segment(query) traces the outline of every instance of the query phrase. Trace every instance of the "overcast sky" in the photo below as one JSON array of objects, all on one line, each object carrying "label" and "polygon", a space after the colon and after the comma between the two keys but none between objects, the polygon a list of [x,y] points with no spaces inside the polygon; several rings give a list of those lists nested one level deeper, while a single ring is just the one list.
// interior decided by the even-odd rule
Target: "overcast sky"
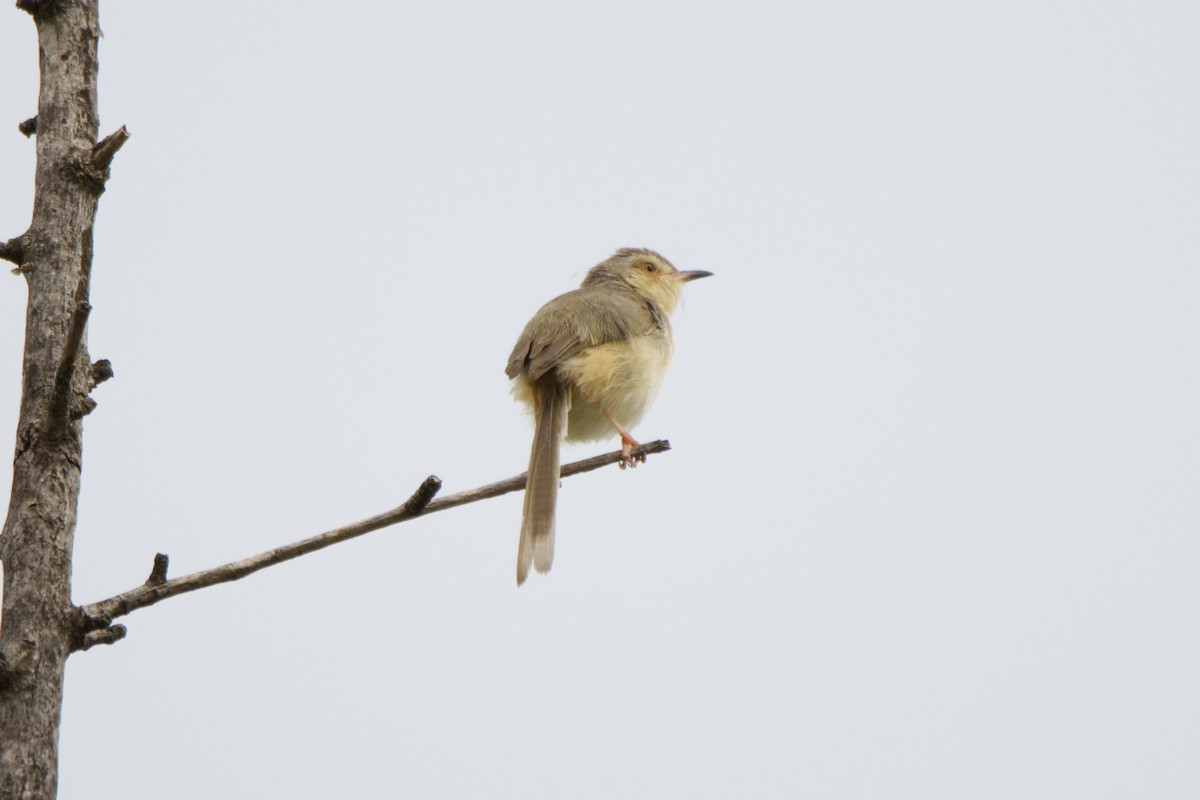
[{"label": "overcast sky", "polygon": [[[1190,2],[710,2],[258,4],[104,3],[100,133],[129,126],[98,216],[89,352],[115,365],[87,422],[73,597],[90,603],[142,583],[156,551],[170,553],[173,576],[213,566],[394,507],[431,473],[452,493],[524,471],[531,426],[509,395],[503,365],[528,316],[619,246],[645,246],[717,277],[691,284],[674,321],[678,353],[657,403],[634,433],[674,445],[632,473],[610,468],[563,482],[554,571],[514,586],[520,493],[429,517],[128,616],[128,639],[70,659],[61,740],[61,798],[620,798],[1194,798],[1200,794],[1200,376],[1200,50],[1200,6]],[[23,12],[0,12],[0,238],[24,231],[31,207],[34,148],[14,127],[36,111],[36,32]],[[17,277],[0,283],[0,432],[16,429],[25,289]],[[616,442],[565,448],[564,461],[614,449]]]}]

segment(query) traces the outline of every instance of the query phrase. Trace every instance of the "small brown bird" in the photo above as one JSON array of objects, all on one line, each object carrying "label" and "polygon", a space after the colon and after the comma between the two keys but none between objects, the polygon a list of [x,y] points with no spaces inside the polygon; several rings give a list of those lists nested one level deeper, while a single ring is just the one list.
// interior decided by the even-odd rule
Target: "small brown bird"
[{"label": "small brown bird", "polygon": [[630,451],[638,445],[629,431],[642,417],[656,395],[674,350],[668,318],[678,304],[685,282],[712,275],[706,271],[679,271],[656,251],[625,247],[589,271],[580,288],[550,300],[533,316],[518,339],[507,364],[506,373],[513,381],[513,395],[530,407],[535,422],[525,497],[517,564],[517,585],[524,583],[531,565],[542,574],[550,569],[554,556],[555,509],[560,477],[559,441],[597,441],[619,433],[624,457],[621,467],[636,465]]}]

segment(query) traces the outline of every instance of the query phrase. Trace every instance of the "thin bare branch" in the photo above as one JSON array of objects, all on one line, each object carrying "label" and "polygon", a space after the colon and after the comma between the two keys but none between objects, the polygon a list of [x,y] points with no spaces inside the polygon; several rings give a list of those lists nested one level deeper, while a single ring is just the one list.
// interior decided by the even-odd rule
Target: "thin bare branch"
[{"label": "thin bare branch", "polygon": [[99,627],[105,627],[115,618],[174,596],[210,586],[239,579],[265,568],[399,522],[421,514],[441,485],[441,480],[431,475],[404,504],[383,514],[208,570],[158,582],[156,578],[160,571],[165,579],[165,556],[160,570],[160,560],[156,558],[155,567],[150,577],[143,585],[109,599],[84,607],[83,613]]},{"label": "thin bare branch", "polygon": [[[446,496],[433,501],[425,511],[427,514],[525,489],[527,473],[522,474],[496,483]],[[622,451],[615,451],[561,466],[560,474],[562,478],[593,470],[622,461]],[[631,458],[664,452],[670,449],[669,440],[657,440],[632,449]]]},{"label": "thin bare branch", "polygon": [[[180,594],[239,579],[265,568],[410,519],[524,489],[526,473],[509,479],[435,500],[434,496],[441,487],[441,480],[431,475],[404,504],[387,512],[237,561],[174,579],[166,579],[167,557],[158,553],[150,576],[144,584],[114,597],[85,606],[80,610],[95,630],[108,630],[113,619]],[[567,477],[623,461],[620,450],[564,465],[560,476]],[[634,457],[664,452],[670,449],[669,441],[657,440],[633,449]]]}]

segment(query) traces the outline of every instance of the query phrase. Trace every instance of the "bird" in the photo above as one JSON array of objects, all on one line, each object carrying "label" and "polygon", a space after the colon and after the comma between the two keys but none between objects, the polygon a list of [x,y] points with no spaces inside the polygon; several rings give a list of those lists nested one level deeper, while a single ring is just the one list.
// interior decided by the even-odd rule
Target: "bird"
[{"label": "bird", "polygon": [[645,461],[645,455],[635,458],[631,451],[639,445],[629,431],[638,423],[655,398],[673,354],[674,345],[669,319],[679,302],[685,283],[714,274],[705,270],[679,271],[661,254],[645,248],[622,248],[589,270],[579,288],[551,299],[536,312],[520,334],[505,368],[514,397],[532,411],[534,431],[525,491],[517,561],[517,586],[523,585],[531,566],[539,573],[549,572],[554,558],[556,505],[560,476],[559,441],[599,441],[618,434],[622,447],[621,469]]}]

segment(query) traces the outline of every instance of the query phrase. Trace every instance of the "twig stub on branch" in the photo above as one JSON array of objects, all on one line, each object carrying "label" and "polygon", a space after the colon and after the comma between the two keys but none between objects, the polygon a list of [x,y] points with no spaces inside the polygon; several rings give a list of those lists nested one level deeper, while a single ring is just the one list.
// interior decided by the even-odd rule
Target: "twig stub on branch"
[{"label": "twig stub on branch", "polygon": [[91,631],[83,635],[82,639],[77,649],[85,651],[96,645],[111,644],[126,637],[127,628],[123,625],[117,624]]},{"label": "twig stub on branch", "polygon": [[155,555],[151,573],[147,579],[146,584],[151,586],[160,585],[166,582],[169,562],[169,557],[165,554],[159,553]]}]

